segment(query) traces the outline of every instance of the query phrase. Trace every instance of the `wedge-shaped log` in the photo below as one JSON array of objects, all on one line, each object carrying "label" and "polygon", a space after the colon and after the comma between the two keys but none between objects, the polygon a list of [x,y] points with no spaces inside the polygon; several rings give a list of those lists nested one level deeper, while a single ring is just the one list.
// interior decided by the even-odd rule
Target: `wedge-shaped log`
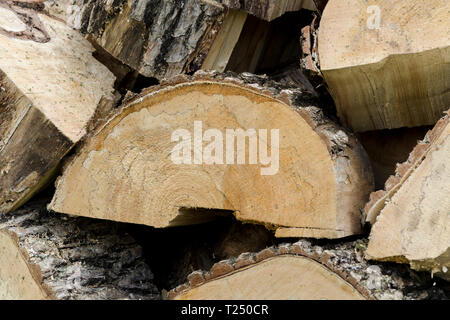
[{"label": "wedge-shaped log", "polygon": [[[49,208],[58,212],[163,227],[200,223],[205,216],[191,213],[185,208],[210,208],[232,210],[238,219],[273,226],[278,237],[302,236],[339,238],[360,232],[360,210],[372,188],[373,178],[365,152],[354,137],[325,118],[309,94],[293,89],[287,89],[267,79],[246,74],[236,78],[226,75],[199,72],[192,78],[181,76],[158,87],[153,87],[126,102],[105,124],[96,130],[67,166],[56,184],[57,189]],[[202,139],[211,143],[204,147]],[[181,146],[185,156],[181,158]]]},{"label": "wedge-shaped log", "polygon": [[92,57],[93,48],[82,36],[62,23],[32,9],[23,8],[2,0],[0,4],[0,213],[10,211],[20,206],[45,184],[62,158],[86,132],[86,127],[98,117],[104,116],[112,107],[115,99],[113,86],[115,78],[105,67]]},{"label": "wedge-shaped log", "polygon": [[[399,268],[390,268],[380,264],[376,265],[369,265],[362,257],[366,241],[347,242],[338,245],[314,246],[305,239],[293,244],[285,244],[265,249],[257,253],[243,253],[239,257],[218,262],[208,271],[195,271],[188,276],[188,282],[179,286],[168,293],[165,298],[177,300],[203,300],[207,299],[230,300],[254,299],[254,300],[354,300],[373,299],[392,300],[427,299],[434,290],[431,282],[416,276],[412,277],[407,270]],[[420,288],[407,291],[408,287]],[[440,291],[441,297],[446,296]]]},{"label": "wedge-shaped log", "polygon": [[386,184],[386,191],[379,191],[373,194],[365,209],[368,214],[368,220],[373,223],[367,255],[370,259],[391,261],[410,264],[413,269],[429,271],[450,280],[450,215],[450,168],[449,164],[450,150],[450,122],[448,115],[439,121],[433,130],[428,133],[424,141],[418,144],[409,157],[408,161],[398,166],[396,176],[391,177]]},{"label": "wedge-shaped log", "polygon": [[[173,77],[181,73],[190,73],[200,69],[224,71],[242,31],[245,22],[249,13],[268,21],[272,20],[289,11],[297,11],[303,8],[314,10],[316,4],[311,0],[268,1],[202,0],[184,0],[181,5],[180,1],[130,0],[110,1],[104,0],[77,0],[72,7],[72,13],[68,19],[68,23],[83,33],[117,59],[145,76],[160,79]],[[247,55],[257,54],[248,51]]]},{"label": "wedge-shaped log", "polygon": [[142,255],[142,249],[129,235],[117,228],[115,223],[85,219],[64,217],[60,215],[51,214],[46,211],[44,202],[35,202],[16,212],[0,217],[0,299],[27,300],[56,299],[84,300],[123,299],[156,299],[160,296],[153,282],[153,275]]},{"label": "wedge-shaped log", "polygon": [[450,41],[448,35],[450,2],[443,0],[407,0],[403,1],[381,0],[352,0],[348,1],[330,0],[325,9],[321,20],[319,34],[319,52],[321,69],[338,109],[339,119],[355,131],[364,131],[435,124],[450,104]]}]

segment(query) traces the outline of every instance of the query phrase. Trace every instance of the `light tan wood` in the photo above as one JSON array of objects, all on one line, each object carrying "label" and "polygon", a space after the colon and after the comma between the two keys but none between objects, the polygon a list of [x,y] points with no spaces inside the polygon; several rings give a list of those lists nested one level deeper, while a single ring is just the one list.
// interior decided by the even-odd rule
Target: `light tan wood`
[{"label": "light tan wood", "polygon": [[[448,108],[450,101],[450,62],[450,41],[448,36],[450,24],[448,17],[450,2],[443,0],[408,0],[402,1],[380,0],[352,0],[346,1],[330,0],[323,13],[319,33],[319,52],[321,69],[338,109],[339,118],[354,131],[365,131],[389,128],[410,127],[434,124]],[[381,22],[377,25],[377,16]]]},{"label": "light tan wood", "polygon": [[434,150],[435,143],[445,131],[450,121],[448,115],[446,115],[425,135],[424,139],[419,141],[409,155],[408,159],[404,162],[396,166],[395,174],[390,176],[385,183],[384,190],[379,190],[370,194],[370,201],[365,205],[364,210],[365,220],[373,225],[381,211],[396,192],[400,189],[402,185],[421,164],[430,152]]},{"label": "light tan wood", "polygon": [[436,288],[428,278],[420,276],[415,272],[398,265],[388,265],[380,263],[369,262],[362,257],[367,245],[367,240],[345,241],[330,243],[322,246],[315,241],[314,245],[309,240],[302,239],[295,243],[272,246],[255,253],[245,252],[236,257],[217,262],[208,270],[196,270],[187,276],[186,282],[163,294],[163,298],[168,299],[188,300],[217,299],[229,300],[240,299],[256,300],[271,299],[280,300],[303,299],[313,300],[320,299],[358,299],[396,300],[425,299],[431,295],[435,295]]},{"label": "light tan wood", "polygon": [[364,300],[363,296],[352,286],[336,274],[317,262],[304,257],[296,256],[278,256],[236,271],[221,278],[214,279],[177,296],[175,300],[206,300],[210,299],[217,300],[296,300]]},{"label": "light tan wood", "polygon": [[413,269],[430,271],[450,280],[450,248],[450,169],[449,165],[450,149],[450,127],[447,116],[445,126],[422,157],[423,161],[411,166],[409,174],[404,176],[400,183],[389,194],[389,198],[384,201],[381,211],[372,229],[367,254],[370,259],[381,260],[386,260],[410,264]]},{"label": "light tan wood", "polygon": [[[125,104],[107,123],[96,131],[76,156],[70,161],[56,184],[57,190],[49,208],[57,212],[148,225],[160,228],[202,222],[204,218],[185,214],[182,208],[210,208],[232,210],[238,220],[265,224],[271,228],[288,227],[296,228],[293,236],[300,236],[312,229],[321,229],[320,236],[341,237],[361,232],[360,209],[372,187],[372,175],[365,153],[354,138],[324,118],[317,109],[294,107],[265,93],[250,81],[247,87],[245,78],[228,80],[200,74],[197,80],[183,79],[181,83],[155,88]],[[245,164],[176,164],[171,161],[171,154],[176,143],[171,141],[172,131],[182,128],[192,132],[195,121],[203,121],[203,131],[215,128],[225,134],[225,129],[269,129],[279,129],[279,170],[273,175],[262,175],[260,170],[267,165],[249,164],[247,152]],[[276,152],[267,140],[269,153]],[[333,152],[342,147],[339,155]]]},{"label": "light tan wood", "polygon": [[115,79],[112,73],[92,56],[93,48],[79,33],[71,29],[61,22],[51,18],[39,11],[24,8],[2,1],[0,5],[0,186],[0,212],[8,212],[20,206],[45,184],[63,156],[86,134],[88,125],[105,116],[112,108],[116,99],[113,86]]},{"label": "light tan wood", "polygon": [[227,66],[230,58],[241,34],[244,25],[247,18],[247,13],[239,11],[230,10],[225,18],[221,28],[202,66],[202,70],[216,70],[220,72],[223,72]]},{"label": "light tan wood", "polygon": [[48,299],[48,296],[42,288],[38,285],[36,277],[38,275],[32,273],[27,262],[17,244],[14,240],[11,235],[4,231],[0,231],[0,255],[5,263],[1,263],[0,274],[0,300],[37,300]]}]

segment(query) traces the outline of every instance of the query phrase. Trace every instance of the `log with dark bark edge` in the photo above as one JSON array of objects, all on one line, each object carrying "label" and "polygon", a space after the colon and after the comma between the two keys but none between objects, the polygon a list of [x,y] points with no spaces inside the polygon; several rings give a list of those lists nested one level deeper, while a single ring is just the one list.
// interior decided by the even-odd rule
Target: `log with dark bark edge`
[{"label": "log with dark bark edge", "polygon": [[109,222],[70,217],[48,213],[43,202],[38,200],[11,214],[0,216],[0,299],[38,300],[43,299],[68,299],[73,300],[98,299],[158,299],[160,295],[153,283],[153,275],[142,256],[142,250],[128,234],[118,228],[117,224]]},{"label": "log with dark bark edge", "polygon": [[309,241],[301,240],[299,242],[271,247],[257,253],[243,253],[239,257],[222,261],[214,265],[210,271],[195,271],[188,276],[188,282],[164,294],[164,298],[178,300],[199,300],[208,299],[231,300],[251,299],[262,300],[288,300],[349,299],[353,300],[370,299],[390,300],[437,299],[446,298],[444,291],[433,288],[433,282],[420,275],[412,273],[406,268],[376,264],[370,264],[362,258],[368,241],[362,240],[338,244],[320,245],[312,245]]},{"label": "log with dark bark edge", "polygon": [[367,220],[373,223],[367,255],[370,259],[391,261],[410,264],[413,269],[430,271],[450,281],[450,200],[449,196],[450,188],[450,170],[449,166],[450,148],[450,118],[447,114],[437,124],[415,148],[407,161],[397,167],[396,175],[390,177],[386,184],[386,190],[372,194],[371,200],[366,206]]},{"label": "log with dark bark edge", "polygon": [[445,138],[448,133],[449,122],[448,110],[446,115],[440,119],[434,127],[425,136],[423,140],[419,141],[409,155],[408,159],[403,163],[397,165],[395,175],[390,176],[385,183],[385,189],[374,192],[370,195],[370,201],[364,206],[364,214],[368,223],[374,224],[377,218],[380,213],[396,192],[400,189],[403,184],[422,163],[426,158],[430,154],[438,148],[438,141]]},{"label": "log with dark bark edge", "polygon": [[91,41],[95,42],[116,58],[145,76],[160,79],[173,77],[181,73],[191,73],[200,69],[224,71],[235,45],[238,40],[247,17],[247,11],[263,19],[270,20],[288,11],[314,7],[312,0],[304,1],[295,0],[289,1],[243,1],[188,0],[183,2],[150,0],[134,1],[130,0],[102,1],[84,1],[78,0],[72,8],[73,12],[68,19],[68,23],[88,36]]},{"label": "log with dark bark edge", "polygon": [[[48,208],[57,212],[149,225],[158,228],[199,223],[206,217],[200,214],[188,214],[184,208],[207,208],[232,210],[238,220],[259,223],[276,230],[277,237],[313,237],[340,238],[361,232],[360,211],[373,187],[373,177],[365,152],[353,136],[327,119],[315,105],[316,101],[307,93],[284,87],[263,77],[246,74],[240,75],[198,72],[194,77],[180,76],[131,98],[87,139],[74,158],[69,161],[62,177],[57,180],[55,196]],[[247,151],[242,165],[224,164],[227,158],[217,159],[215,164],[175,164],[170,158],[176,143],[171,141],[171,136],[176,129],[193,129],[195,121],[202,121],[203,130],[216,129],[223,135],[226,129],[256,129],[252,140],[257,143],[257,129],[267,129],[268,136],[259,140],[261,150],[267,149],[268,154],[275,155],[277,147],[270,142],[271,129],[279,129],[279,170],[272,175],[262,175],[270,164],[249,164]],[[235,164],[236,151],[232,160]]]},{"label": "log with dark bark edge", "polygon": [[61,159],[86,132],[88,125],[111,110],[115,100],[113,85],[115,77],[105,67],[92,57],[93,48],[82,36],[62,23],[47,16],[33,9],[25,8],[10,1],[0,0],[0,212],[8,212],[18,207],[25,202],[48,181]]},{"label": "log with dark bark edge", "polygon": [[336,104],[341,121],[356,132],[427,125],[434,125],[448,108],[450,101],[449,81],[450,77],[450,46],[449,38],[441,35],[448,34],[450,2],[443,0],[410,0],[400,1],[384,0],[378,1],[354,0],[348,1],[330,0],[323,13],[319,33],[319,47],[320,67]]}]

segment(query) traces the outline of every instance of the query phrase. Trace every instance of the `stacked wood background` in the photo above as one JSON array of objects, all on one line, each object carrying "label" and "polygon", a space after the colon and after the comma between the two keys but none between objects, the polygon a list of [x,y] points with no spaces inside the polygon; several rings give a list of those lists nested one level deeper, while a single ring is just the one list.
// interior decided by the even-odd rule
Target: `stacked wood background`
[{"label": "stacked wood background", "polygon": [[[450,284],[450,42],[448,37],[450,2],[442,0],[244,0],[195,0],[173,1],[145,0],[0,0],[0,299],[448,299]],[[231,137],[244,157],[220,158],[214,143],[203,148],[202,143],[216,141],[229,129],[245,132],[248,138]],[[174,162],[174,131],[194,132],[194,150],[183,154],[195,160]],[[261,159],[261,150],[276,157],[276,168]],[[260,155],[259,163],[245,147],[253,144]],[[277,138],[266,134],[279,129]]]}]

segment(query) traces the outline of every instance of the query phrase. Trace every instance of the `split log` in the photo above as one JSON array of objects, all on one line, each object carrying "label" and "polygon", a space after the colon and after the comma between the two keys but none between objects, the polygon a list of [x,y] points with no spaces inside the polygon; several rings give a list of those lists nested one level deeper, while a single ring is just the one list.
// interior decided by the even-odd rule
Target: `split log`
[{"label": "split log", "polygon": [[[88,35],[89,39],[102,47],[114,57],[145,76],[159,79],[170,78],[179,74],[195,72],[200,69],[224,72],[249,13],[269,21],[288,11],[295,11],[305,8],[311,9],[315,8],[312,0],[267,1],[203,0],[188,0],[184,2],[144,0],[140,1],[126,0],[117,1],[97,0],[86,1],[78,0],[72,7],[72,13],[68,20],[70,25]],[[259,54],[257,52],[245,52],[250,56]]]},{"label": "split log", "polygon": [[[314,246],[308,241],[302,240],[294,244],[284,244],[277,247],[270,247],[258,253],[245,253],[236,258],[222,261],[214,265],[209,272],[203,271],[195,271],[188,276],[188,282],[179,286],[166,294],[165,298],[177,300],[202,300],[207,299],[230,300],[254,299],[259,300],[343,300],[347,299],[354,300],[370,299],[397,300],[428,299],[436,296],[432,283],[416,275],[412,276],[403,269],[388,267],[384,265],[370,265],[362,258],[367,241],[358,241],[336,245]],[[445,292],[438,292],[439,297],[445,297]]]},{"label": "split log", "polygon": [[12,1],[0,0],[0,212],[10,212],[25,202],[38,190],[47,183],[61,159],[86,132],[88,125],[111,110],[115,100],[113,85],[114,77],[105,67],[92,57],[93,48],[82,36],[62,23],[47,16],[34,9],[23,7]]},{"label": "split log", "polygon": [[450,51],[448,35],[450,2],[441,0],[372,1],[358,0],[346,1],[330,0],[324,10],[320,25],[319,36],[319,53],[321,70],[337,106],[339,117],[344,124],[358,132],[373,130],[428,125],[434,125],[448,108],[450,101],[449,81],[450,77]]},{"label": "split log", "polygon": [[62,216],[46,212],[44,203],[37,202],[29,205],[16,212],[0,217],[0,299],[28,300],[55,299],[85,300],[114,299],[156,299],[160,296],[153,284],[153,275],[142,256],[142,250],[130,236],[117,228],[114,223]]},{"label": "split log", "polygon": [[367,255],[370,259],[392,261],[402,263],[409,263],[413,269],[430,271],[450,281],[450,215],[450,168],[449,164],[450,150],[450,119],[447,114],[427,135],[424,141],[418,144],[409,157],[408,161],[398,166],[396,175],[391,177],[386,184],[386,191],[379,191],[371,196],[371,201],[367,205],[365,209],[368,214],[368,220],[373,223]]},{"label": "split log", "polygon": [[[213,208],[233,211],[238,220],[259,223],[275,229],[277,237],[320,237],[337,238],[359,233],[361,229],[360,211],[373,187],[373,177],[365,152],[353,136],[324,117],[312,96],[298,89],[288,89],[266,78],[246,74],[233,78],[233,74],[222,74],[198,72],[194,77],[180,76],[157,87],[153,87],[130,99],[102,126],[97,129],[69,163],[55,185],[57,189],[49,208],[57,212],[148,225],[159,228],[200,223],[209,217],[184,209],[189,208]],[[192,162],[191,131],[195,142]],[[201,143],[212,142],[202,151]],[[259,140],[259,157],[256,151]]]}]

